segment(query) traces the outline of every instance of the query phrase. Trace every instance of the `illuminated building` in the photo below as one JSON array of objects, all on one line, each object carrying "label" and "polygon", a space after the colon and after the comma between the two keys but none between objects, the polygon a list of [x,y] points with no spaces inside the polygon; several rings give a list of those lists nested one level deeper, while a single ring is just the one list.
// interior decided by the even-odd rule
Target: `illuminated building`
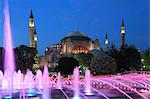
[{"label": "illuminated building", "polygon": [[48,64],[49,67],[55,67],[57,65],[60,58],[67,55],[72,55],[72,56],[79,53],[86,53],[90,51],[90,50],[97,49],[99,50],[100,48],[99,40],[97,39],[93,41],[93,40],[85,35],[85,33],[83,33],[76,31],[77,32],[72,32],[68,33],[66,37],[65,37],[61,40],[60,44],[54,44],[49,47],[48,46],[45,50],[45,55],[40,57],[39,60],[40,66],[44,66],[44,64]]},{"label": "illuminated building", "polygon": [[90,51],[91,50],[96,49],[100,49],[100,47],[99,40],[97,39],[94,41],[90,38],[87,36],[85,35],[87,34],[77,31],[73,32],[68,33],[66,37],[61,40],[62,50],[61,49],[62,54],[73,54],[82,53],[86,53]]},{"label": "illuminated building", "polygon": [[59,44],[55,44],[57,45],[53,45],[50,47],[45,49],[45,55],[44,56],[40,56],[39,58],[39,62],[40,64],[39,63],[40,67],[41,67],[45,65],[49,65],[47,66],[50,67],[55,68],[53,67],[57,66],[59,60],[62,56],[61,51],[61,45]]},{"label": "illuminated building", "polygon": [[[60,58],[66,56],[73,56],[79,53],[86,53],[92,50],[97,49],[95,50],[100,50],[100,46],[99,39],[93,40],[84,33],[79,31],[75,31],[67,33],[67,35],[63,38],[59,44],[54,44],[49,47],[48,46],[45,50],[45,55],[38,57],[38,53],[35,58],[36,64],[34,64],[35,68],[40,68],[40,67],[45,65],[46,64],[50,67],[56,66],[57,65]],[[37,43],[38,39],[37,38],[37,34],[35,28],[34,19],[32,11],[31,12],[29,20],[30,39],[30,47],[32,47],[36,49],[38,52],[37,47]],[[122,42],[121,47],[124,48],[125,46],[125,31],[124,20],[122,20],[121,33]],[[109,42],[107,34],[106,33],[105,44],[105,48],[108,48],[109,46]]]}]

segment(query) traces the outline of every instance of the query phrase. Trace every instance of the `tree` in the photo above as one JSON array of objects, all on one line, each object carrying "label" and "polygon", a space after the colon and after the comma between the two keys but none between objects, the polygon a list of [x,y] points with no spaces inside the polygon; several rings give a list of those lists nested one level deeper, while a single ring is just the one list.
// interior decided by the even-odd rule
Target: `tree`
[{"label": "tree", "polygon": [[75,57],[79,62],[81,72],[82,70],[81,74],[84,74],[84,72],[86,68],[90,68],[91,57],[92,59],[93,55],[89,53],[88,53],[80,53],[75,55],[77,56]]},{"label": "tree", "polygon": [[140,51],[139,53],[138,49],[135,48],[137,47],[130,45],[132,46],[126,46],[123,50],[122,48],[120,52],[122,56],[120,57],[122,57],[121,59],[122,65],[121,63],[122,69],[122,71],[126,71],[137,70],[141,70],[142,66],[141,59]]},{"label": "tree", "polygon": [[34,49],[36,48],[32,48],[24,45],[22,45],[16,48],[15,49],[15,56],[16,66],[16,70],[20,70],[25,74],[27,69],[32,70],[33,65],[35,62],[35,60],[34,59],[37,53],[38,52]]},{"label": "tree", "polygon": [[58,64],[58,71],[62,72],[60,73],[66,75],[72,74],[75,67],[80,65],[79,64],[79,63],[75,58],[71,57],[62,57],[64,58],[60,58]]},{"label": "tree", "polygon": [[115,60],[111,57],[106,54],[105,53],[103,50],[98,51],[100,50],[94,50],[90,52],[93,53],[94,56],[93,56],[91,60],[91,64],[89,65],[91,65],[91,69],[92,73],[97,75],[102,74],[112,74],[116,73],[116,68],[117,68]]},{"label": "tree", "polygon": [[143,57],[144,61],[143,59],[144,70],[150,70],[150,48],[149,48],[145,50],[143,56]]},{"label": "tree", "polygon": [[141,70],[142,68],[141,57],[140,53],[136,48],[135,46],[131,45],[129,46],[127,45],[123,48],[118,49],[113,45],[114,46],[110,47],[111,48],[107,51],[106,52],[108,55],[114,58],[117,64],[117,72],[122,72],[134,70]]},{"label": "tree", "polygon": [[122,55],[118,49],[116,48],[114,44],[113,43],[110,47],[105,53],[110,56],[114,58],[117,65],[117,72],[121,72],[122,64]]}]

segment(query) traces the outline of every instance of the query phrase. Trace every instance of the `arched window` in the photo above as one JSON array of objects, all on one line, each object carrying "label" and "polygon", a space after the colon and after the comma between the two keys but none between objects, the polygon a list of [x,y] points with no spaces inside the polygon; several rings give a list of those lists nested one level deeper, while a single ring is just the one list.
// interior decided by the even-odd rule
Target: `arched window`
[{"label": "arched window", "polygon": [[87,48],[84,46],[79,45],[75,45],[72,50],[73,55],[74,54],[81,53],[87,53],[89,51],[88,48]]}]

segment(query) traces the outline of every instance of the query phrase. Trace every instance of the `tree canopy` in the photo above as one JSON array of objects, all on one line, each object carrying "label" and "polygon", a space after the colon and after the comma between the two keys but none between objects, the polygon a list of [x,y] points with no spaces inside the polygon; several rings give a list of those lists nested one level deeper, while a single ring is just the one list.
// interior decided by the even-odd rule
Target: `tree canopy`
[{"label": "tree canopy", "polygon": [[90,65],[91,65],[91,69],[92,73],[97,75],[102,74],[112,74],[116,73],[116,67],[117,69],[116,63],[114,59],[115,58],[113,58],[110,56],[109,56],[106,54],[105,53],[103,50],[97,50],[90,52],[93,53],[94,56],[92,57]]},{"label": "tree canopy", "polygon": [[112,47],[107,51],[106,52],[108,55],[114,58],[117,64],[117,72],[121,72],[133,70],[141,70],[142,66],[141,59],[140,51],[139,53],[138,49],[135,49],[137,48],[131,45],[129,46],[124,47],[126,48],[122,48],[118,49],[114,47]]},{"label": "tree canopy", "polygon": [[145,50],[143,56],[142,54],[144,61],[143,59],[144,70],[150,70],[150,48],[149,48]]},{"label": "tree canopy", "polygon": [[32,70],[33,64],[35,64],[35,60],[34,59],[37,53],[38,52],[34,49],[36,48],[33,48],[23,45],[20,46],[15,48],[15,54],[16,66],[16,70],[20,70],[24,73],[26,73],[26,71],[27,69]]},{"label": "tree canopy", "polygon": [[81,72],[82,70],[81,75],[83,72],[83,75],[86,68],[90,68],[91,57],[92,59],[93,55],[90,53],[80,53],[75,55],[77,56],[75,57],[79,62]]},{"label": "tree canopy", "polygon": [[72,74],[75,67],[80,65],[79,64],[79,63],[75,58],[71,57],[63,57],[62,59],[61,57],[58,63],[58,71],[62,72],[60,73],[66,75]]}]

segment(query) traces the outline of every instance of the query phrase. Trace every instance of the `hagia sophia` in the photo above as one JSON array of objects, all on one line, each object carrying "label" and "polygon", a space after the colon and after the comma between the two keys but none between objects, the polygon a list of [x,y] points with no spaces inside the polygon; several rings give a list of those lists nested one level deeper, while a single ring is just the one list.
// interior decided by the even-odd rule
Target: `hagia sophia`
[{"label": "hagia sophia", "polygon": [[[53,67],[57,66],[59,59],[64,56],[73,56],[79,53],[86,53],[90,51],[95,49],[100,50],[100,44],[98,39],[94,40],[93,40],[84,33],[79,31],[74,31],[72,32],[67,33],[67,35],[63,38],[59,44],[54,44],[49,47],[48,46],[45,50],[45,55],[41,56],[38,56],[38,53],[36,57],[35,56],[36,64],[35,63],[34,68],[39,68],[45,65],[46,64],[48,64],[49,67]],[[29,20],[30,38],[30,47],[34,47],[37,51],[37,40],[38,42],[37,36],[36,29],[35,31],[34,19],[32,11],[31,12]],[[125,45],[125,31],[124,20],[122,20],[121,32],[121,36],[122,42],[121,47],[124,47]],[[108,48],[109,46],[109,42],[107,34],[106,33],[105,44],[105,48]]]},{"label": "hagia sophia", "polygon": [[94,41],[83,33],[82,33],[78,31],[74,31],[76,32],[72,32],[68,33],[66,37],[61,40],[62,50],[61,49],[62,54],[73,54],[82,53],[86,53],[91,50],[95,49],[99,49],[100,48],[98,39],[94,40]]}]

